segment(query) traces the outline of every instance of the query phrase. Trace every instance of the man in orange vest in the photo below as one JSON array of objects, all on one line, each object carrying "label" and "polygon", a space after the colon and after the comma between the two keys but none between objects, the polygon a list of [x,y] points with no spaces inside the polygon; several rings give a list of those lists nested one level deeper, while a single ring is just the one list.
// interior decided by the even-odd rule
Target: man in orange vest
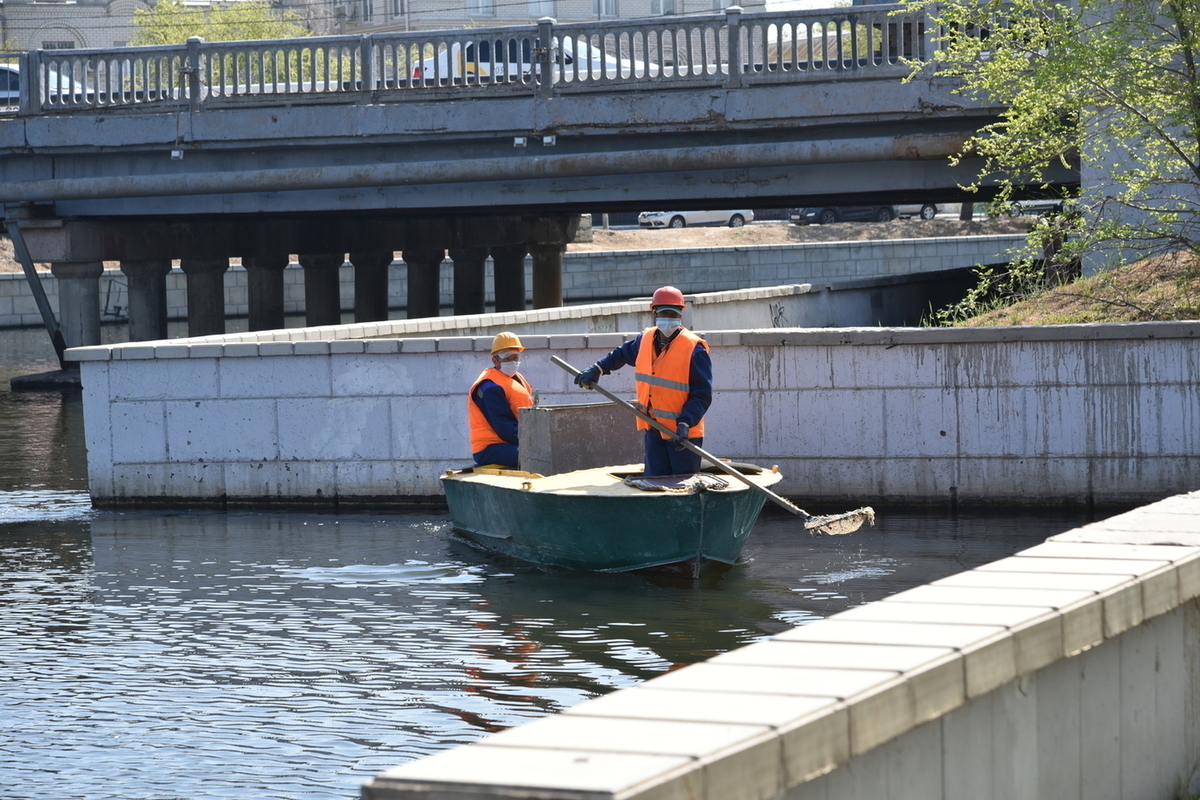
[{"label": "man in orange vest", "polygon": [[597,383],[601,374],[607,374],[628,364],[634,364],[638,404],[641,410],[675,433],[668,438],[640,419],[637,427],[644,430],[644,475],[649,476],[687,474],[699,472],[701,457],[678,443],[686,439],[698,446],[703,445],[704,425],[703,418],[711,403],[712,368],[708,344],[682,325],[682,312],[686,306],[681,290],[667,285],[655,291],[650,305],[655,317],[655,327],[647,329],[633,340],[617,348],[575,378],[575,384],[589,389]]},{"label": "man in orange vest", "polygon": [[535,405],[533,386],[519,373],[520,355],[524,349],[518,337],[510,332],[502,332],[495,336],[491,349],[492,366],[481,373],[470,389],[468,400],[468,416],[471,451],[476,465],[496,465],[511,469],[519,469],[518,425],[520,409]]}]

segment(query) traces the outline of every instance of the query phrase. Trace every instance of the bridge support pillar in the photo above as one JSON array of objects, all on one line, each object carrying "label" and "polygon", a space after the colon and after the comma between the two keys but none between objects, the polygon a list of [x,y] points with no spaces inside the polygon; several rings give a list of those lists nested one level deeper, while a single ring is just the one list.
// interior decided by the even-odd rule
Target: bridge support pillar
[{"label": "bridge support pillar", "polygon": [[540,243],[529,246],[533,267],[532,296],[534,308],[562,307],[563,303],[562,288],[562,272],[563,256],[566,250],[566,244]]},{"label": "bridge support pillar", "polygon": [[407,319],[417,318],[439,316],[440,310],[440,266],[445,257],[445,249],[419,248],[403,250],[402,256],[407,266]]},{"label": "bridge support pillar", "polygon": [[103,273],[103,263],[99,261],[81,261],[77,262],[53,262],[50,269],[58,282],[60,327],[66,347],[87,346],[100,344],[100,322],[99,279]]},{"label": "bridge support pillar", "polygon": [[349,253],[349,259],[354,267],[354,317],[356,322],[382,321],[388,319],[388,269],[394,259],[393,251],[370,251],[366,252]]},{"label": "bridge support pillar", "polygon": [[494,265],[494,283],[495,311],[500,312],[525,311],[526,307],[525,261],[528,250],[527,245],[511,245],[507,246],[493,246],[490,250]]},{"label": "bridge support pillar", "polygon": [[488,248],[482,247],[450,249],[449,254],[454,263],[453,278],[453,313],[457,315],[485,313],[485,270]]},{"label": "bridge support pillar", "polygon": [[204,336],[225,333],[224,276],[229,267],[228,259],[180,259],[180,265],[186,277],[186,286],[188,317],[188,336]]},{"label": "bridge support pillar", "polygon": [[166,278],[172,267],[170,259],[154,259],[121,261],[120,269],[128,278],[128,313],[129,319],[128,334],[130,342],[167,339],[167,317]]},{"label": "bridge support pillar", "polygon": [[247,272],[248,290],[248,327],[250,331],[280,329],[285,327],[285,307],[284,272],[290,261],[288,254],[266,256],[244,257],[242,262]]},{"label": "bridge support pillar", "polygon": [[304,272],[306,326],[336,325],[340,323],[341,317],[339,270],[345,260],[345,253],[333,254],[299,255],[298,260]]}]

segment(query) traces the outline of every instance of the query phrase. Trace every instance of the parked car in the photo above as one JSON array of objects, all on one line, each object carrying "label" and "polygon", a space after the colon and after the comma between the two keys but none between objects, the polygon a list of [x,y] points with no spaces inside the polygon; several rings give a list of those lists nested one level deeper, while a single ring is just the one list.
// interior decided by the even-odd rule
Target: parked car
[{"label": "parked car", "polygon": [[[414,66],[411,78],[428,83],[457,83],[465,81],[527,81],[540,72],[540,64],[536,63],[534,50],[539,46],[534,37],[515,38],[463,42],[456,42]],[[554,43],[560,54],[561,68],[556,60],[556,79],[560,69],[565,70],[563,77],[569,80],[582,80],[631,74],[645,69],[644,63],[618,59],[602,50],[592,46],[582,39],[565,38],[560,41],[556,36]]]},{"label": "parked car", "polygon": [[1009,216],[1053,214],[1062,211],[1064,201],[1060,198],[1042,198],[1044,199],[1021,200],[1013,202],[1006,207],[1004,211]]},{"label": "parked car", "polygon": [[[21,86],[22,82],[19,63],[0,63],[0,111],[13,112],[19,107]],[[46,92],[51,97],[64,96],[64,100],[69,97],[77,101],[84,99],[84,92],[81,86],[65,76],[61,77],[51,69],[47,74]]]},{"label": "parked car", "polygon": [[943,207],[932,203],[926,203],[922,204],[904,204],[896,206],[896,215],[901,218],[906,218],[917,217],[922,220],[933,220],[943,209]]},{"label": "parked car", "polygon": [[741,227],[754,219],[753,211],[744,209],[727,211],[665,211],[643,212],[638,215],[638,226],[645,228],[681,228],[697,225],[726,225],[732,228]]},{"label": "parked car", "polygon": [[886,222],[893,220],[898,216],[896,206],[884,206],[872,205],[865,206],[808,207],[792,209],[789,213],[789,220],[796,225],[815,224],[829,224],[846,221],[863,221]]}]

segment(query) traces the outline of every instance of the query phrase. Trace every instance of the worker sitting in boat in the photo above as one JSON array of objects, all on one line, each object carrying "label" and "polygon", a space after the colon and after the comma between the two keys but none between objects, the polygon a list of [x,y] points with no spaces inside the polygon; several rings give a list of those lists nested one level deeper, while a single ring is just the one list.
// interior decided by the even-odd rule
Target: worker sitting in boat
[{"label": "worker sitting in boat", "polygon": [[670,439],[639,418],[638,429],[644,429],[644,471],[646,476],[689,474],[700,470],[700,455],[681,445],[681,441],[688,440],[698,447],[703,446],[704,416],[711,403],[712,368],[708,344],[682,325],[682,313],[686,305],[682,293],[676,287],[666,286],[655,291],[650,306],[655,318],[655,325],[614,350],[575,378],[575,384],[589,389],[597,383],[601,374],[607,374],[628,364],[634,364],[638,405],[641,410],[675,433]]},{"label": "worker sitting in boat", "polygon": [[502,332],[495,336],[491,349],[492,366],[482,372],[470,389],[468,403],[468,418],[470,429],[470,443],[475,465],[496,465],[512,469],[519,469],[519,446],[518,429],[520,408],[535,406],[533,386],[519,373],[520,355],[524,349],[518,337],[510,332]]}]

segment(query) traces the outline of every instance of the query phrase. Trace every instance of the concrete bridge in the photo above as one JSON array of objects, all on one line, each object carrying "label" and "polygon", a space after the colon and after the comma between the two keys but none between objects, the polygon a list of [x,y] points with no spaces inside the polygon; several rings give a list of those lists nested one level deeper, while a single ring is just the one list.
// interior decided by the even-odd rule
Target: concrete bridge
[{"label": "concrete bridge", "polygon": [[980,166],[970,158],[952,169],[946,160],[977,127],[995,120],[1000,109],[969,103],[927,72],[908,82],[909,64],[937,58],[925,16],[885,6],[745,14],[738,8],[707,16],[563,25],[547,19],[530,26],[346,37],[27,53],[22,62],[25,81],[19,114],[0,120],[0,201],[34,261],[51,262],[65,301],[63,331],[68,347],[99,342],[98,282],[103,261],[119,261],[129,280],[132,338],[165,338],[165,277],[174,258],[187,276],[190,335],[223,332],[222,275],[235,256],[249,269],[251,329],[283,327],[283,268],[294,254],[305,269],[305,308],[310,325],[337,323],[337,270],[348,253],[355,269],[355,316],[360,323],[387,319],[388,265],[399,251],[407,267],[408,317],[437,316],[438,266],[449,253],[454,263],[454,311],[483,313],[486,261],[493,261],[495,311],[522,310],[526,305],[525,260],[531,258],[533,307],[562,305],[562,255],[580,212],[661,207],[769,207],[796,203],[952,199]]}]

